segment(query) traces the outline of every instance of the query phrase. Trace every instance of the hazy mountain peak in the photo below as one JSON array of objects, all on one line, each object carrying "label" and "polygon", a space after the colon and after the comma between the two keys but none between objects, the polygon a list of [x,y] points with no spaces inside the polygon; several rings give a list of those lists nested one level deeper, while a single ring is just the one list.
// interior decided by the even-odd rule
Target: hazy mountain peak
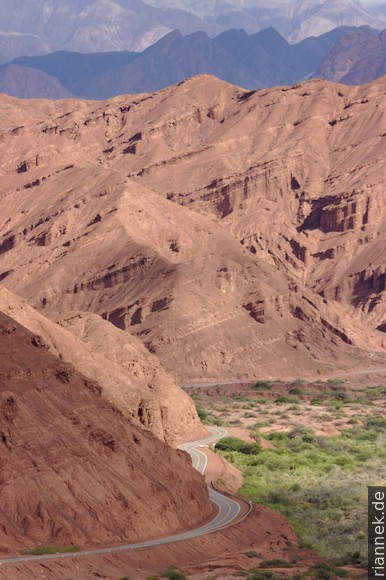
[{"label": "hazy mountain peak", "polygon": [[[375,3],[363,2],[356,0],[274,0],[268,2],[261,0],[220,0],[205,3],[200,0],[176,0],[173,5],[177,3],[186,10],[202,17],[215,21],[228,28],[244,28],[250,33],[272,26],[292,42],[298,42],[309,36],[317,36],[341,25],[358,26],[366,24],[376,28],[382,28],[386,26],[386,20],[385,15]],[[150,4],[160,7],[166,7],[170,4],[168,0],[145,0]]]}]

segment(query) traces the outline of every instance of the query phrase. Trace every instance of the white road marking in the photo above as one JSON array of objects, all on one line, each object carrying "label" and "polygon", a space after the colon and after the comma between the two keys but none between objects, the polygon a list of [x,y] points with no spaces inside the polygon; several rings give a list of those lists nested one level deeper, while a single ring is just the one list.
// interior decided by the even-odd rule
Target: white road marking
[{"label": "white road marking", "polygon": [[[82,556],[95,555],[147,548],[194,538],[219,530],[229,526],[234,523],[241,510],[240,504],[236,501],[210,488],[209,489],[209,495],[210,499],[219,509],[218,513],[211,522],[192,530],[157,540],[151,540],[143,542],[93,550],[88,550],[71,553],[21,557],[0,560],[0,565],[32,561],[50,560],[60,558],[71,558]],[[179,449],[186,451],[191,456],[193,465],[200,473],[204,473],[208,463],[208,459],[207,455],[198,449],[202,445],[207,445],[227,435],[227,431],[219,427],[211,427],[207,429],[212,432],[212,436],[202,440],[180,445]]]}]

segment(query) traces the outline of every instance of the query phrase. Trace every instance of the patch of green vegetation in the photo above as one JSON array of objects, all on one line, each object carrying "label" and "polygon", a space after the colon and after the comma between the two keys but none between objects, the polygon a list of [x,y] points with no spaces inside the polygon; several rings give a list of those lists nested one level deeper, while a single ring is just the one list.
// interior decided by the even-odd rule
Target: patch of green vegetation
[{"label": "patch of green vegetation", "polygon": [[364,394],[365,394],[367,399],[374,400],[375,400],[386,395],[386,387],[383,385],[376,385],[378,386],[373,386],[363,389]]},{"label": "patch of green vegetation", "polygon": [[196,410],[199,417],[201,421],[205,421],[207,419],[208,415],[207,411],[206,411],[202,408],[200,406],[196,405]]},{"label": "patch of green vegetation", "polygon": [[273,402],[281,404],[279,403],[297,404],[300,402],[298,398],[295,396],[280,396]]},{"label": "patch of green vegetation", "polygon": [[292,564],[286,560],[285,560],[281,558],[274,558],[276,559],[266,560],[260,562],[259,567],[262,568],[288,568],[292,567]]},{"label": "patch of green vegetation", "polygon": [[300,395],[304,393],[304,392],[301,388],[297,387],[293,387],[289,389],[289,394],[292,395]]},{"label": "patch of green vegetation", "polygon": [[271,382],[265,381],[257,381],[251,388],[252,390],[257,391],[267,391],[271,390],[272,385]]},{"label": "patch of green vegetation", "polygon": [[217,442],[216,449],[222,451],[235,451],[242,454],[247,455],[256,455],[261,452],[261,447],[257,442],[249,443],[235,437],[226,437]]},{"label": "patch of green vegetation", "polygon": [[206,410],[201,407],[197,405],[196,406],[197,413],[202,423],[206,425],[215,425],[220,426],[224,425],[224,422],[219,418],[213,415],[208,413]]},{"label": "patch of green vegetation", "polygon": [[253,429],[258,429],[261,427],[266,427],[270,426],[271,422],[271,420],[266,420],[264,421],[255,423],[248,428]]},{"label": "patch of green vegetation", "polygon": [[251,398],[245,396],[237,395],[236,395],[232,397],[232,399],[233,401],[242,402],[252,403],[253,402]]},{"label": "patch of green vegetation", "polygon": [[161,574],[161,578],[168,578],[171,580],[187,580],[188,578],[184,573],[174,566],[170,566]]},{"label": "patch of green vegetation", "polygon": [[332,565],[327,562],[321,562],[312,566],[309,570],[308,576],[316,580],[334,580],[337,578],[347,578],[349,575],[347,571],[336,567]]},{"label": "patch of green vegetation", "polygon": [[42,546],[38,547],[25,549],[21,549],[20,552],[21,555],[42,555],[62,553],[69,553],[78,552],[80,548],[77,546],[58,547],[56,546]]},{"label": "patch of green vegetation", "polygon": [[[367,526],[367,486],[376,481],[382,482],[386,480],[386,418],[379,416],[367,418],[363,427],[355,424],[352,428],[342,429],[340,435],[329,437],[317,436],[309,429],[297,427],[286,433],[273,432],[266,437],[274,444],[274,448],[260,448],[253,456],[242,448],[247,443],[232,439],[222,447],[218,442],[217,449],[243,472],[244,478],[243,495],[254,501],[279,511],[292,522],[303,545],[315,549],[323,556],[334,562],[334,566],[345,565],[362,565],[367,556],[366,530]],[[312,573],[325,573],[316,569]]]},{"label": "patch of green vegetation", "polygon": [[314,397],[316,398],[312,398],[310,403],[313,405],[318,406],[323,405],[324,401],[319,397]]},{"label": "patch of green vegetation", "polygon": [[349,419],[347,422],[349,425],[356,425],[358,424],[358,420],[354,418]]},{"label": "patch of green vegetation", "polygon": [[365,429],[369,430],[374,429],[381,432],[385,432],[386,430],[386,419],[382,417],[375,417],[367,420],[364,426]]},{"label": "patch of green vegetation", "polygon": [[245,553],[245,555],[249,558],[260,558],[261,556],[260,554],[253,550],[251,550]]}]

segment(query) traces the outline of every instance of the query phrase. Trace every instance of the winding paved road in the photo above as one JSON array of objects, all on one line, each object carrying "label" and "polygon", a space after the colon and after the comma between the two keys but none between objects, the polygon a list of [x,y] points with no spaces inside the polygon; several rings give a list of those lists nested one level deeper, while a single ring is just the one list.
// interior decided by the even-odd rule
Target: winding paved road
[{"label": "winding paved road", "polygon": [[[148,548],[194,538],[200,536],[219,530],[232,524],[238,518],[240,511],[240,504],[236,501],[229,498],[208,487],[210,500],[217,505],[219,511],[212,521],[196,529],[159,539],[101,549],[89,550],[84,550],[73,553],[58,554],[35,556],[22,556],[9,559],[0,559],[0,565],[20,563],[31,561],[37,561],[68,558],[73,558],[92,555],[106,554],[144,548]],[[200,446],[205,446],[214,442],[227,435],[227,431],[218,427],[209,427],[208,430],[212,432],[212,436],[201,440],[181,445],[179,448],[189,453],[192,459],[192,464],[200,473],[204,473],[207,465],[207,456],[200,450]]]}]

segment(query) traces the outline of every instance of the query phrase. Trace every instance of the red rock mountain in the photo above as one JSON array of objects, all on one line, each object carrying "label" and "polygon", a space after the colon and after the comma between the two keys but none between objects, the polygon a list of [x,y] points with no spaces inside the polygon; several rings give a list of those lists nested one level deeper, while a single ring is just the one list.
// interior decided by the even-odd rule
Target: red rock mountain
[{"label": "red rock mountain", "polygon": [[138,338],[119,329],[95,314],[83,312],[64,313],[56,317],[57,324],[36,311],[24,301],[4,288],[0,288],[0,310],[11,317],[34,333],[42,337],[50,352],[65,362],[72,364],[80,373],[92,380],[96,380],[102,389],[102,395],[121,410],[124,415],[137,425],[150,431],[159,438],[169,443],[184,442],[205,436],[206,432],[200,423],[192,399],[177,386],[173,377],[166,373],[156,356],[150,353]]},{"label": "red rock mountain", "polygon": [[138,428],[128,421],[118,409],[102,398],[100,385],[79,374],[73,367],[50,354],[39,336],[32,334],[10,318],[0,312],[0,489],[1,499],[0,553],[13,552],[17,549],[45,544],[92,546],[154,537],[197,525],[211,513],[207,490],[203,478],[191,467],[188,454],[173,450],[148,432]]},{"label": "red rock mountain", "polygon": [[75,310],[93,312],[141,339],[181,381],[306,373],[317,369],[372,364],[369,350],[384,357],[385,293],[384,227],[385,79],[357,89],[314,80],[294,87],[248,92],[203,75],[152,95],[121,96],[105,102],[22,102],[3,97],[2,120],[0,208],[3,216],[0,267],[2,283],[52,318],[58,311]]}]

